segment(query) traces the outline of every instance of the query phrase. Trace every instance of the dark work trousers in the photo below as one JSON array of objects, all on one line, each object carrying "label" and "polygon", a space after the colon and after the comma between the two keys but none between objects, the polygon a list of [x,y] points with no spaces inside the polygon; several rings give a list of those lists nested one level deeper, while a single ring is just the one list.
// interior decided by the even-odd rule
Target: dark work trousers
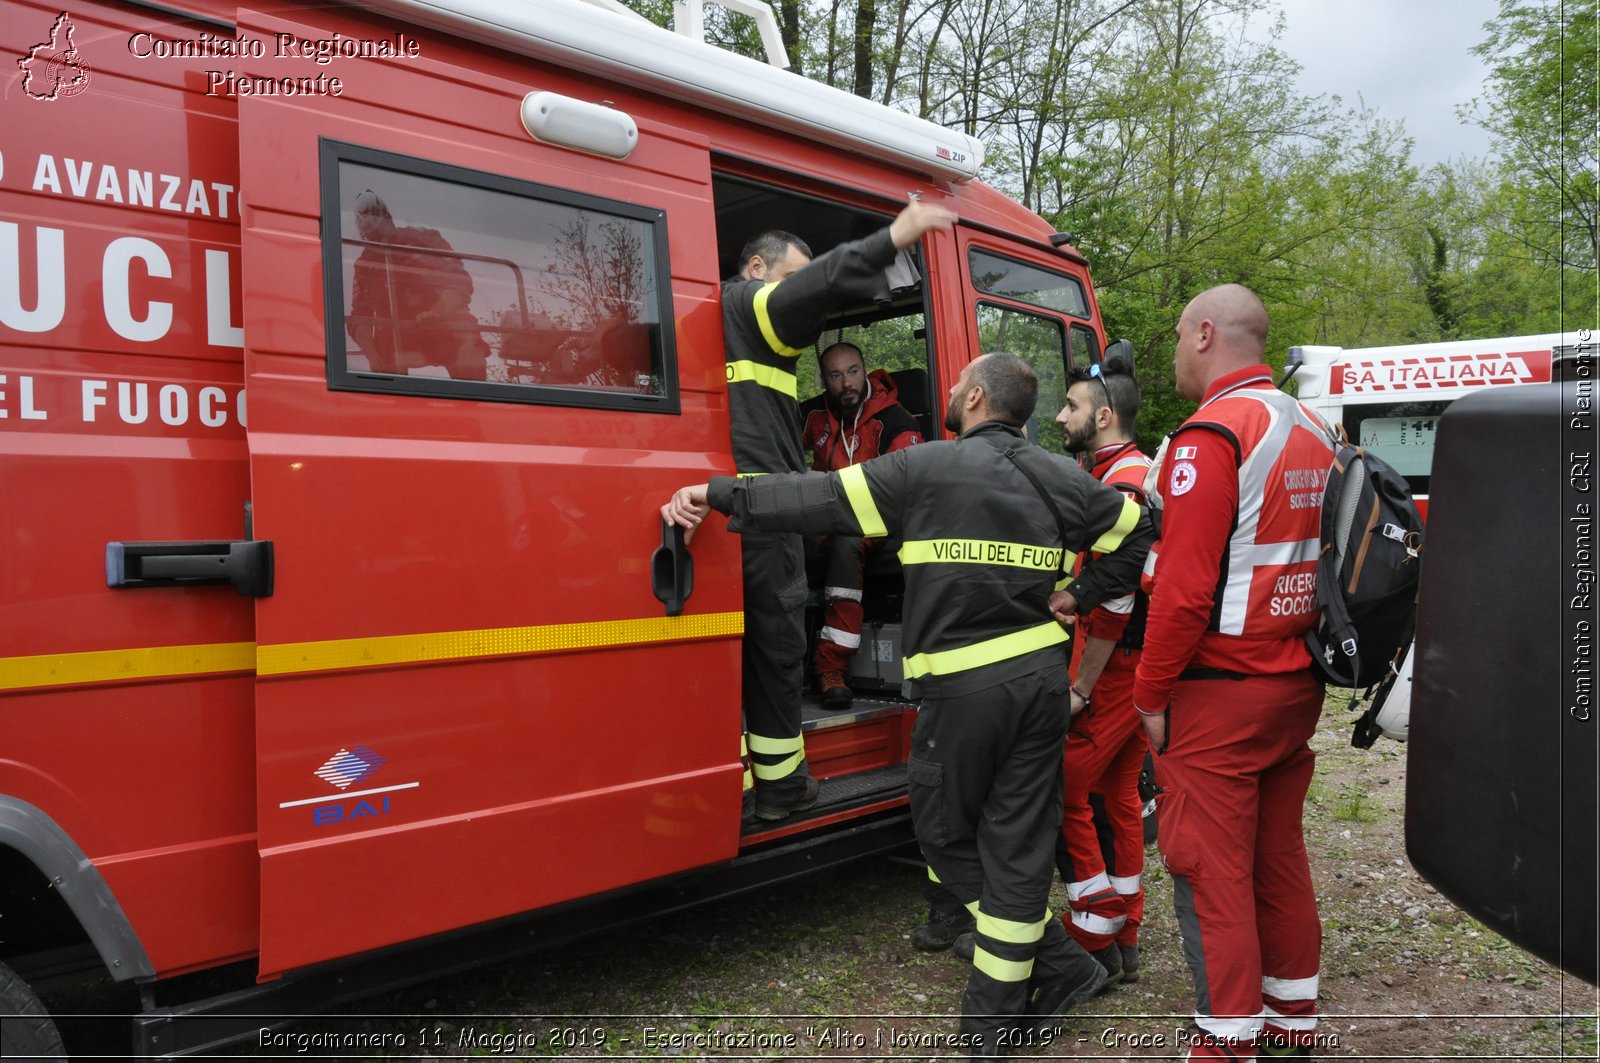
[{"label": "dark work trousers", "polygon": [[1061,760],[1068,719],[1068,671],[1062,663],[966,695],[925,695],[913,732],[913,747],[909,763],[910,800],[917,839],[934,876],[977,917],[975,963],[962,1001],[961,1031],[974,1037],[974,1055],[1002,1055],[1011,1032],[1065,980],[1082,981],[1083,964],[1095,963],[1047,913],[1055,843],[1061,820]]},{"label": "dark work trousers", "polygon": [[745,532],[742,545],[745,614],[742,693],[749,753],[756,788],[781,800],[804,788],[807,770],[801,733],[801,692],[805,651],[804,608],[807,591],[802,537],[796,533]]},{"label": "dark work trousers", "polygon": [[1310,745],[1323,702],[1323,689],[1306,671],[1282,675],[1180,681],[1172,690],[1167,751],[1156,758],[1160,823],[1159,846],[1174,883],[1175,903],[1185,956],[1194,975],[1201,1041],[1191,1047],[1190,1058],[1254,1058],[1259,1033],[1299,1043],[1315,1034],[1321,931],[1302,827],[1303,806],[1315,766]]}]

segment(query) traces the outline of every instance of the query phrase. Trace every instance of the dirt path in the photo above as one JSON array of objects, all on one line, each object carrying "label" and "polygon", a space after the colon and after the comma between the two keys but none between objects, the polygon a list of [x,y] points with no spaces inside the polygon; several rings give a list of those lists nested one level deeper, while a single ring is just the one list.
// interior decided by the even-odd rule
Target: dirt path
[{"label": "dirt path", "polygon": [[[947,955],[919,954],[909,946],[909,928],[920,919],[921,869],[901,862],[875,861],[553,952],[518,965],[433,984],[365,1009],[407,1016],[403,1023],[372,1022],[370,1029],[433,1029],[436,1060],[512,1051],[521,1058],[553,1054],[558,1040],[579,1056],[915,1059],[964,1054],[951,1044],[965,967]],[[1403,843],[1404,746],[1385,741],[1369,752],[1351,749],[1343,706],[1330,706],[1315,742],[1320,761],[1306,816],[1324,927],[1322,1056],[1358,1059],[1596,1059],[1596,991],[1510,945],[1461,913],[1424,883],[1405,859]],[[1194,998],[1172,919],[1170,882],[1151,850],[1141,981],[1112,990],[1071,1017],[1062,1040],[1040,1055],[1049,1058],[1161,1059],[1181,1056]],[[1052,908],[1065,907],[1064,891],[1057,885]],[[410,1053],[370,1058],[419,1058]]]}]

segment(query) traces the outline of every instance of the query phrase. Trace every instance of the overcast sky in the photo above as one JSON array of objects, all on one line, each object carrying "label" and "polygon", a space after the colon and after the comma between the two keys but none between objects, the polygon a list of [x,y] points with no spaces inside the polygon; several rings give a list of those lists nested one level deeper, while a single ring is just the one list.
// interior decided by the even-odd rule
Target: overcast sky
[{"label": "overcast sky", "polygon": [[1414,140],[1413,161],[1423,168],[1465,156],[1476,158],[1489,154],[1488,136],[1481,128],[1459,123],[1454,109],[1481,94],[1486,68],[1470,50],[1487,36],[1482,26],[1497,13],[1497,0],[1280,0],[1287,20],[1280,48],[1301,65],[1299,88],[1305,95],[1339,95],[1348,108],[1363,102],[1390,120],[1403,120],[1407,132]]}]

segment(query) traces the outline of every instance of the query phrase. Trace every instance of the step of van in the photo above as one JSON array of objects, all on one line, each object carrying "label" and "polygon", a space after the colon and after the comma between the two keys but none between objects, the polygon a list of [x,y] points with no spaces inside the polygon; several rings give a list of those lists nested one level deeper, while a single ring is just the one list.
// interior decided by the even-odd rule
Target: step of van
[{"label": "step of van", "polygon": [[742,834],[747,845],[753,837],[767,838],[810,829],[906,803],[906,761],[917,706],[900,698],[858,693],[847,710],[825,711],[818,696],[807,694],[802,703],[802,729],[809,769],[822,786],[816,806],[776,822],[760,821],[745,824]]}]

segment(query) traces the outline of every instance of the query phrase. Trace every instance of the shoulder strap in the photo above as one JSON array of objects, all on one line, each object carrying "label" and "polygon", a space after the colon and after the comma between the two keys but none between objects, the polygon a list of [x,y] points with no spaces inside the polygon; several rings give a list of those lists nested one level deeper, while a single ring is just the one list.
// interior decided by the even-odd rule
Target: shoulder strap
[{"label": "shoulder strap", "polygon": [[1067,576],[1066,561],[1068,536],[1065,521],[1059,509],[1036,475],[1025,467],[1017,458],[1015,447],[1008,447],[1001,452],[1029,481],[1050,511],[1056,523],[1062,549],[1057,576],[1058,581]]}]

